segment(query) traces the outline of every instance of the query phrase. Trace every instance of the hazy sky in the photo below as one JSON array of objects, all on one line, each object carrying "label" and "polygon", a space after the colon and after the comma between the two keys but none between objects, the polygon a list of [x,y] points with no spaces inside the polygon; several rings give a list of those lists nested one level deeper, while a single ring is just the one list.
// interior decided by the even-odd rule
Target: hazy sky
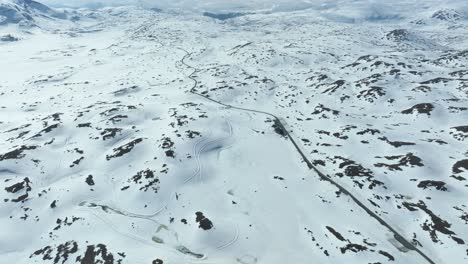
[{"label": "hazy sky", "polygon": [[50,5],[61,5],[84,6],[90,4],[115,5],[130,4],[138,4],[153,5],[158,7],[167,8],[212,9],[212,10],[227,9],[253,9],[290,8],[295,9],[299,8],[301,9],[313,5],[315,5],[327,2],[333,2],[333,0],[37,0]]},{"label": "hazy sky", "polygon": [[66,5],[71,6],[83,6],[92,5],[95,7],[109,5],[137,4],[163,8],[175,8],[196,11],[237,11],[260,10],[287,11],[311,8],[328,12],[338,13],[342,16],[365,17],[390,17],[396,14],[404,14],[411,15],[411,12],[423,12],[448,7],[455,7],[466,14],[468,13],[468,0],[35,0],[54,6]]}]

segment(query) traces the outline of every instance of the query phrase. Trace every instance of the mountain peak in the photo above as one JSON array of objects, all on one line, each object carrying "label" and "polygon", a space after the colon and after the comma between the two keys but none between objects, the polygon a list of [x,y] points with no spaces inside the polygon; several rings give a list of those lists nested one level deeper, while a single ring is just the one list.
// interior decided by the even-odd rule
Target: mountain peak
[{"label": "mountain peak", "polygon": [[459,20],[463,17],[462,16],[460,13],[453,9],[445,9],[435,12],[432,16],[432,18],[445,21],[454,21]]},{"label": "mountain peak", "polygon": [[15,24],[22,26],[37,26],[37,18],[56,19],[66,19],[66,14],[57,11],[41,3],[31,0],[0,0],[0,25]]}]

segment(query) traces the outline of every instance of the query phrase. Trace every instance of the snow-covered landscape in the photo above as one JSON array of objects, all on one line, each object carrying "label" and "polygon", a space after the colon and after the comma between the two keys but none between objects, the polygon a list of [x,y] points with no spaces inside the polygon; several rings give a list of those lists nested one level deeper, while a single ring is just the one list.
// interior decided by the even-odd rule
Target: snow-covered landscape
[{"label": "snow-covered landscape", "polygon": [[58,5],[60,1],[0,0],[0,263],[106,263],[154,264],[191,263],[210,264],[331,263],[336,264],[431,263],[468,264],[468,4],[461,0],[325,1],[167,1],[133,3],[129,5],[85,4]]}]

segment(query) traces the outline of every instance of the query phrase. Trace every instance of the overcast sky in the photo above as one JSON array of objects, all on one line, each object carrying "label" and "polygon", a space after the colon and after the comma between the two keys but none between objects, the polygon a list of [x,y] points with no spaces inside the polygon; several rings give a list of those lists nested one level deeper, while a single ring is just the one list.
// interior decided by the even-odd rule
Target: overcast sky
[{"label": "overcast sky", "polygon": [[36,0],[52,6],[87,6],[92,5],[96,7],[107,5],[137,4],[161,8],[173,8],[197,11],[209,11],[213,12],[232,11],[273,10],[271,11],[289,11],[310,8],[321,10],[327,12],[332,12],[341,16],[364,17],[391,17],[397,14],[406,14],[411,16],[412,12],[422,12],[434,10],[446,7],[456,7],[457,10],[468,14],[468,0]]},{"label": "overcast sky", "polygon": [[39,1],[54,6],[60,5],[83,6],[91,4],[113,5],[132,4],[138,4],[151,5],[163,8],[206,9],[218,10],[221,9],[260,9],[283,8],[301,9],[313,5],[315,5],[327,2],[332,2],[335,0],[257,0],[37,0]]}]

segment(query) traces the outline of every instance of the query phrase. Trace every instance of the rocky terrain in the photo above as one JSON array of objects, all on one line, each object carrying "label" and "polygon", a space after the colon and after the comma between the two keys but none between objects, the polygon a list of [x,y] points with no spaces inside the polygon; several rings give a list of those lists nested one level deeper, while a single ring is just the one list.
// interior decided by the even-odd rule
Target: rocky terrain
[{"label": "rocky terrain", "polygon": [[0,0],[0,208],[0,257],[3,263],[228,263],[465,263],[468,259],[468,26],[466,11],[457,6],[433,6],[400,13],[383,12],[344,13],[355,5],[332,9],[313,9],[210,12],[198,13],[134,7],[115,7],[96,10],[56,10],[32,1]]}]

